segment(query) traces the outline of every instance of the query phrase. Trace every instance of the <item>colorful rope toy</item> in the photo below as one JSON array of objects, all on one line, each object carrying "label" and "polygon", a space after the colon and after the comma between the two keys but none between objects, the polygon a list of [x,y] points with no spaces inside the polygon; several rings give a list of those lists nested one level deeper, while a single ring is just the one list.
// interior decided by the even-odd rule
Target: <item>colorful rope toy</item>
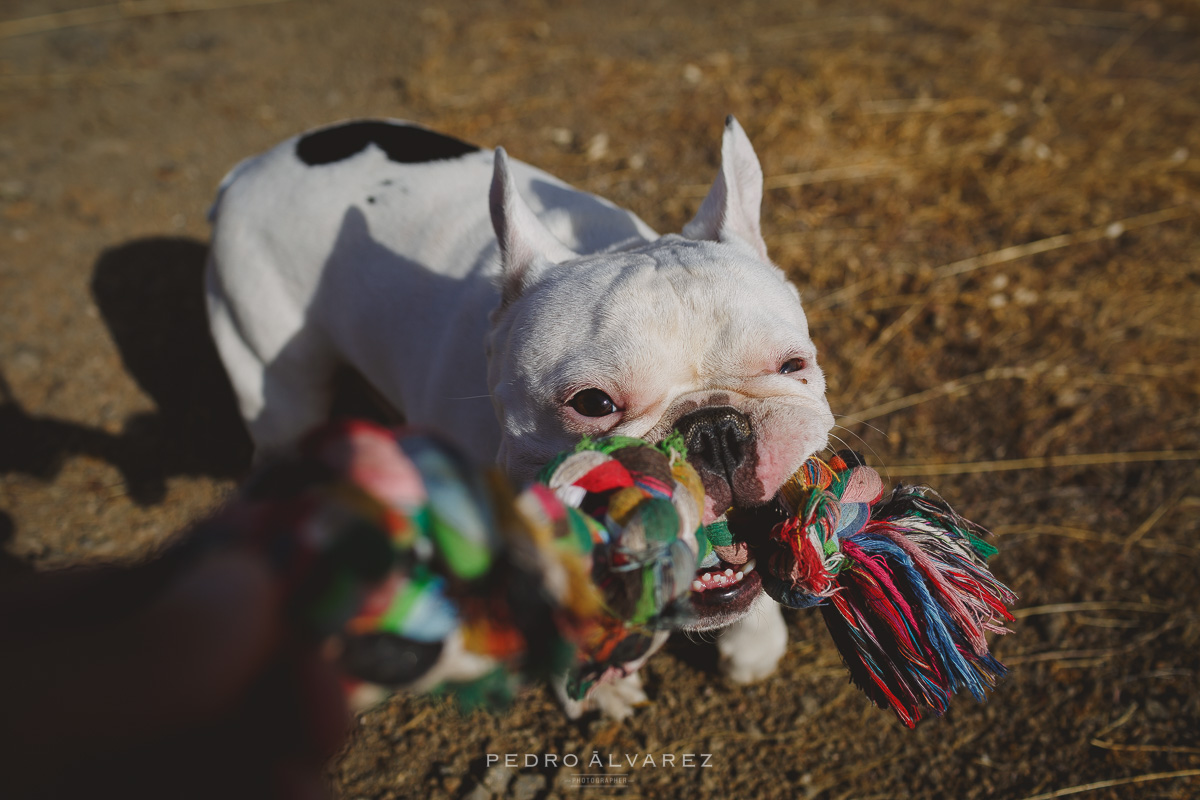
[{"label": "colorful rope toy", "polygon": [[718,557],[733,564],[756,557],[765,592],[790,608],[819,607],[854,682],[881,708],[890,708],[911,728],[926,707],[943,714],[951,695],[964,687],[980,701],[1006,669],[989,653],[984,631],[1002,633],[1015,595],[990,575],[985,562],[997,550],[983,540],[987,531],[959,517],[930,489],[899,485],[885,501],[881,479],[854,452],[841,451],[827,463],[812,457],[781,490],[775,510],[784,517],[761,542],[735,518],[702,527],[703,489],[677,435],[655,445],[625,437],[587,440],[551,461],[529,488],[515,497],[502,479],[472,470],[455,452],[429,436],[354,422],[328,426],[309,437],[299,458],[262,469],[220,515],[208,536],[256,548],[276,565],[300,628],[318,639],[343,668],[352,703],[361,708],[394,689],[452,692],[464,706],[505,704],[524,682],[566,673],[566,696],[582,700],[594,686],[636,670],[663,637],[689,620],[696,568]]},{"label": "colorful rope toy", "polygon": [[942,715],[952,694],[965,687],[979,701],[1007,670],[991,655],[983,632],[1007,633],[1002,622],[1014,620],[1007,608],[1017,597],[988,571],[986,562],[997,550],[982,539],[988,532],[958,515],[927,487],[897,486],[885,502],[880,476],[851,451],[841,451],[827,463],[811,457],[782,489],[779,499],[789,516],[771,531],[767,569],[762,571],[764,590],[778,602],[794,608],[818,607],[854,681],[880,708],[891,708],[910,729],[920,719],[922,704]]},{"label": "colorful rope toy", "polygon": [[594,684],[628,673],[649,653],[655,635],[678,626],[688,615],[689,584],[696,567],[696,537],[704,497],[698,477],[685,460],[677,438],[652,446],[636,439],[587,440],[545,469],[545,479],[515,498],[500,477],[480,475],[441,441],[419,433],[390,431],[367,422],[330,425],[307,438],[300,458],[268,466],[245,486],[239,498],[218,517],[217,535],[267,554],[281,576],[299,628],[318,638],[343,669],[352,706],[366,707],[394,689],[449,691],[465,706],[505,704],[522,683],[567,672],[569,696],[581,700]]}]

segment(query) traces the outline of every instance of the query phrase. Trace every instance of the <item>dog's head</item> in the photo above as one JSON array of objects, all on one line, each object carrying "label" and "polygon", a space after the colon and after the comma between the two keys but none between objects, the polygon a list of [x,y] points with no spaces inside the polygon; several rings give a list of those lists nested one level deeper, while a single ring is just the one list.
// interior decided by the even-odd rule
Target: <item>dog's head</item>
[{"label": "dog's head", "polygon": [[[502,252],[501,300],[488,341],[490,391],[502,429],[499,462],[516,481],[527,481],[548,460],[584,436],[619,434],[658,440],[679,429],[706,490],[705,524],[731,508],[766,504],[806,458],[825,446],[833,421],[825,395],[825,385],[797,290],[769,260],[760,231],[762,171],[748,138],[731,116],[724,132],[721,170],[695,218],[678,234],[617,252],[579,256],[554,239],[521,198],[511,180],[503,151],[498,151],[491,198],[493,221]],[[759,591],[758,577],[745,570],[744,579],[727,591],[709,593],[698,629],[726,625],[744,613]]]}]

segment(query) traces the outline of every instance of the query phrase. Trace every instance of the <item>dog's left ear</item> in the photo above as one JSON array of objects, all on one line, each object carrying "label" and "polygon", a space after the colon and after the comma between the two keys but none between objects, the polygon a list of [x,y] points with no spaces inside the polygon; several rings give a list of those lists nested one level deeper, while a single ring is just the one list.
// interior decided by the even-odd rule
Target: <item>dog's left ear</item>
[{"label": "dog's left ear", "polygon": [[500,248],[502,261],[501,278],[501,307],[506,306],[522,294],[545,267],[575,258],[577,254],[560,242],[543,224],[521,196],[512,177],[509,160],[503,148],[496,148],[493,177],[489,198],[491,218]]},{"label": "dog's left ear", "polygon": [[683,235],[689,238],[718,241],[739,240],[751,246],[761,259],[769,263],[766,246],[761,234],[760,219],[763,188],[763,176],[760,164],[747,135],[731,114],[726,120],[722,146],[722,160],[720,172],[696,215],[683,229]]}]

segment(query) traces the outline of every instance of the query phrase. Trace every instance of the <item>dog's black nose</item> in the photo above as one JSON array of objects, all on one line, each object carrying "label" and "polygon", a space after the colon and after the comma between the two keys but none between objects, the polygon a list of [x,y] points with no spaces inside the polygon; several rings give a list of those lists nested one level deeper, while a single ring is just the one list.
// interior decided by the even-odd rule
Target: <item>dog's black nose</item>
[{"label": "dog's black nose", "polygon": [[727,406],[714,406],[697,409],[682,416],[676,423],[676,428],[683,437],[689,456],[695,465],[703,467],[732,483],[733,472],[750,456],[754,438],[753,431],[748,418],[737,409]]}]

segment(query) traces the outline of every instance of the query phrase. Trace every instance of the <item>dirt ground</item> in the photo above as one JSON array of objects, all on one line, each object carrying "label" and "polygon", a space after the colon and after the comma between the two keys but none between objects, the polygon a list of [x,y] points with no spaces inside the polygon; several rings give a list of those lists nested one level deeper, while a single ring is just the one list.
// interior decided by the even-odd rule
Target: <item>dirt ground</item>
[{"label": "dirt ground", "polygon": [[[845,442],[867,453],[888,479],[931,482],[962,512],[995,530],[1001,553],[992,566],[1022,597],[1015,633],[995,645],[1013,671],[984,706],[960,697],[946,716],[908,731],[849,686],[817,614],[789,614],[792,642],[779,675],[746,689],[722,681],[710,645],[677,640],[644,670],[653,702],[625,724],[565,721],[544,691],[531,691],[507,714],[459,716],[438,700],[399,699],[366,715],[331,774],[340,797],[599,797],[1014,798],[1183,798],[1200,796],[1200,469],[1200,9],[1194,3],[1071,0],[1072,7],[976,0],[545,3],[142,0],[72,11],[98,0],[3,0],[0,24],[0,572],[143,555],[218,502],[248,467],[249,447],[205,329],[199,282],[208,233],[204,215],[220,177],[237,161],[305,128],[356,115],[407,117],[483,145],[495,145],[634,210],[659,230],[677,230],[695,210],[716,168],[722,119],[734,112],[755,142],[767,177],[763,229],[773,256],[802,289]],[[711,754],[710,767],[547,767],[543,754],[591,756]],[[568,784],[581,771],[626,776],[624,789],[577,788]],[[487,754],[512,754],[518,769],[489,769]]]}]

